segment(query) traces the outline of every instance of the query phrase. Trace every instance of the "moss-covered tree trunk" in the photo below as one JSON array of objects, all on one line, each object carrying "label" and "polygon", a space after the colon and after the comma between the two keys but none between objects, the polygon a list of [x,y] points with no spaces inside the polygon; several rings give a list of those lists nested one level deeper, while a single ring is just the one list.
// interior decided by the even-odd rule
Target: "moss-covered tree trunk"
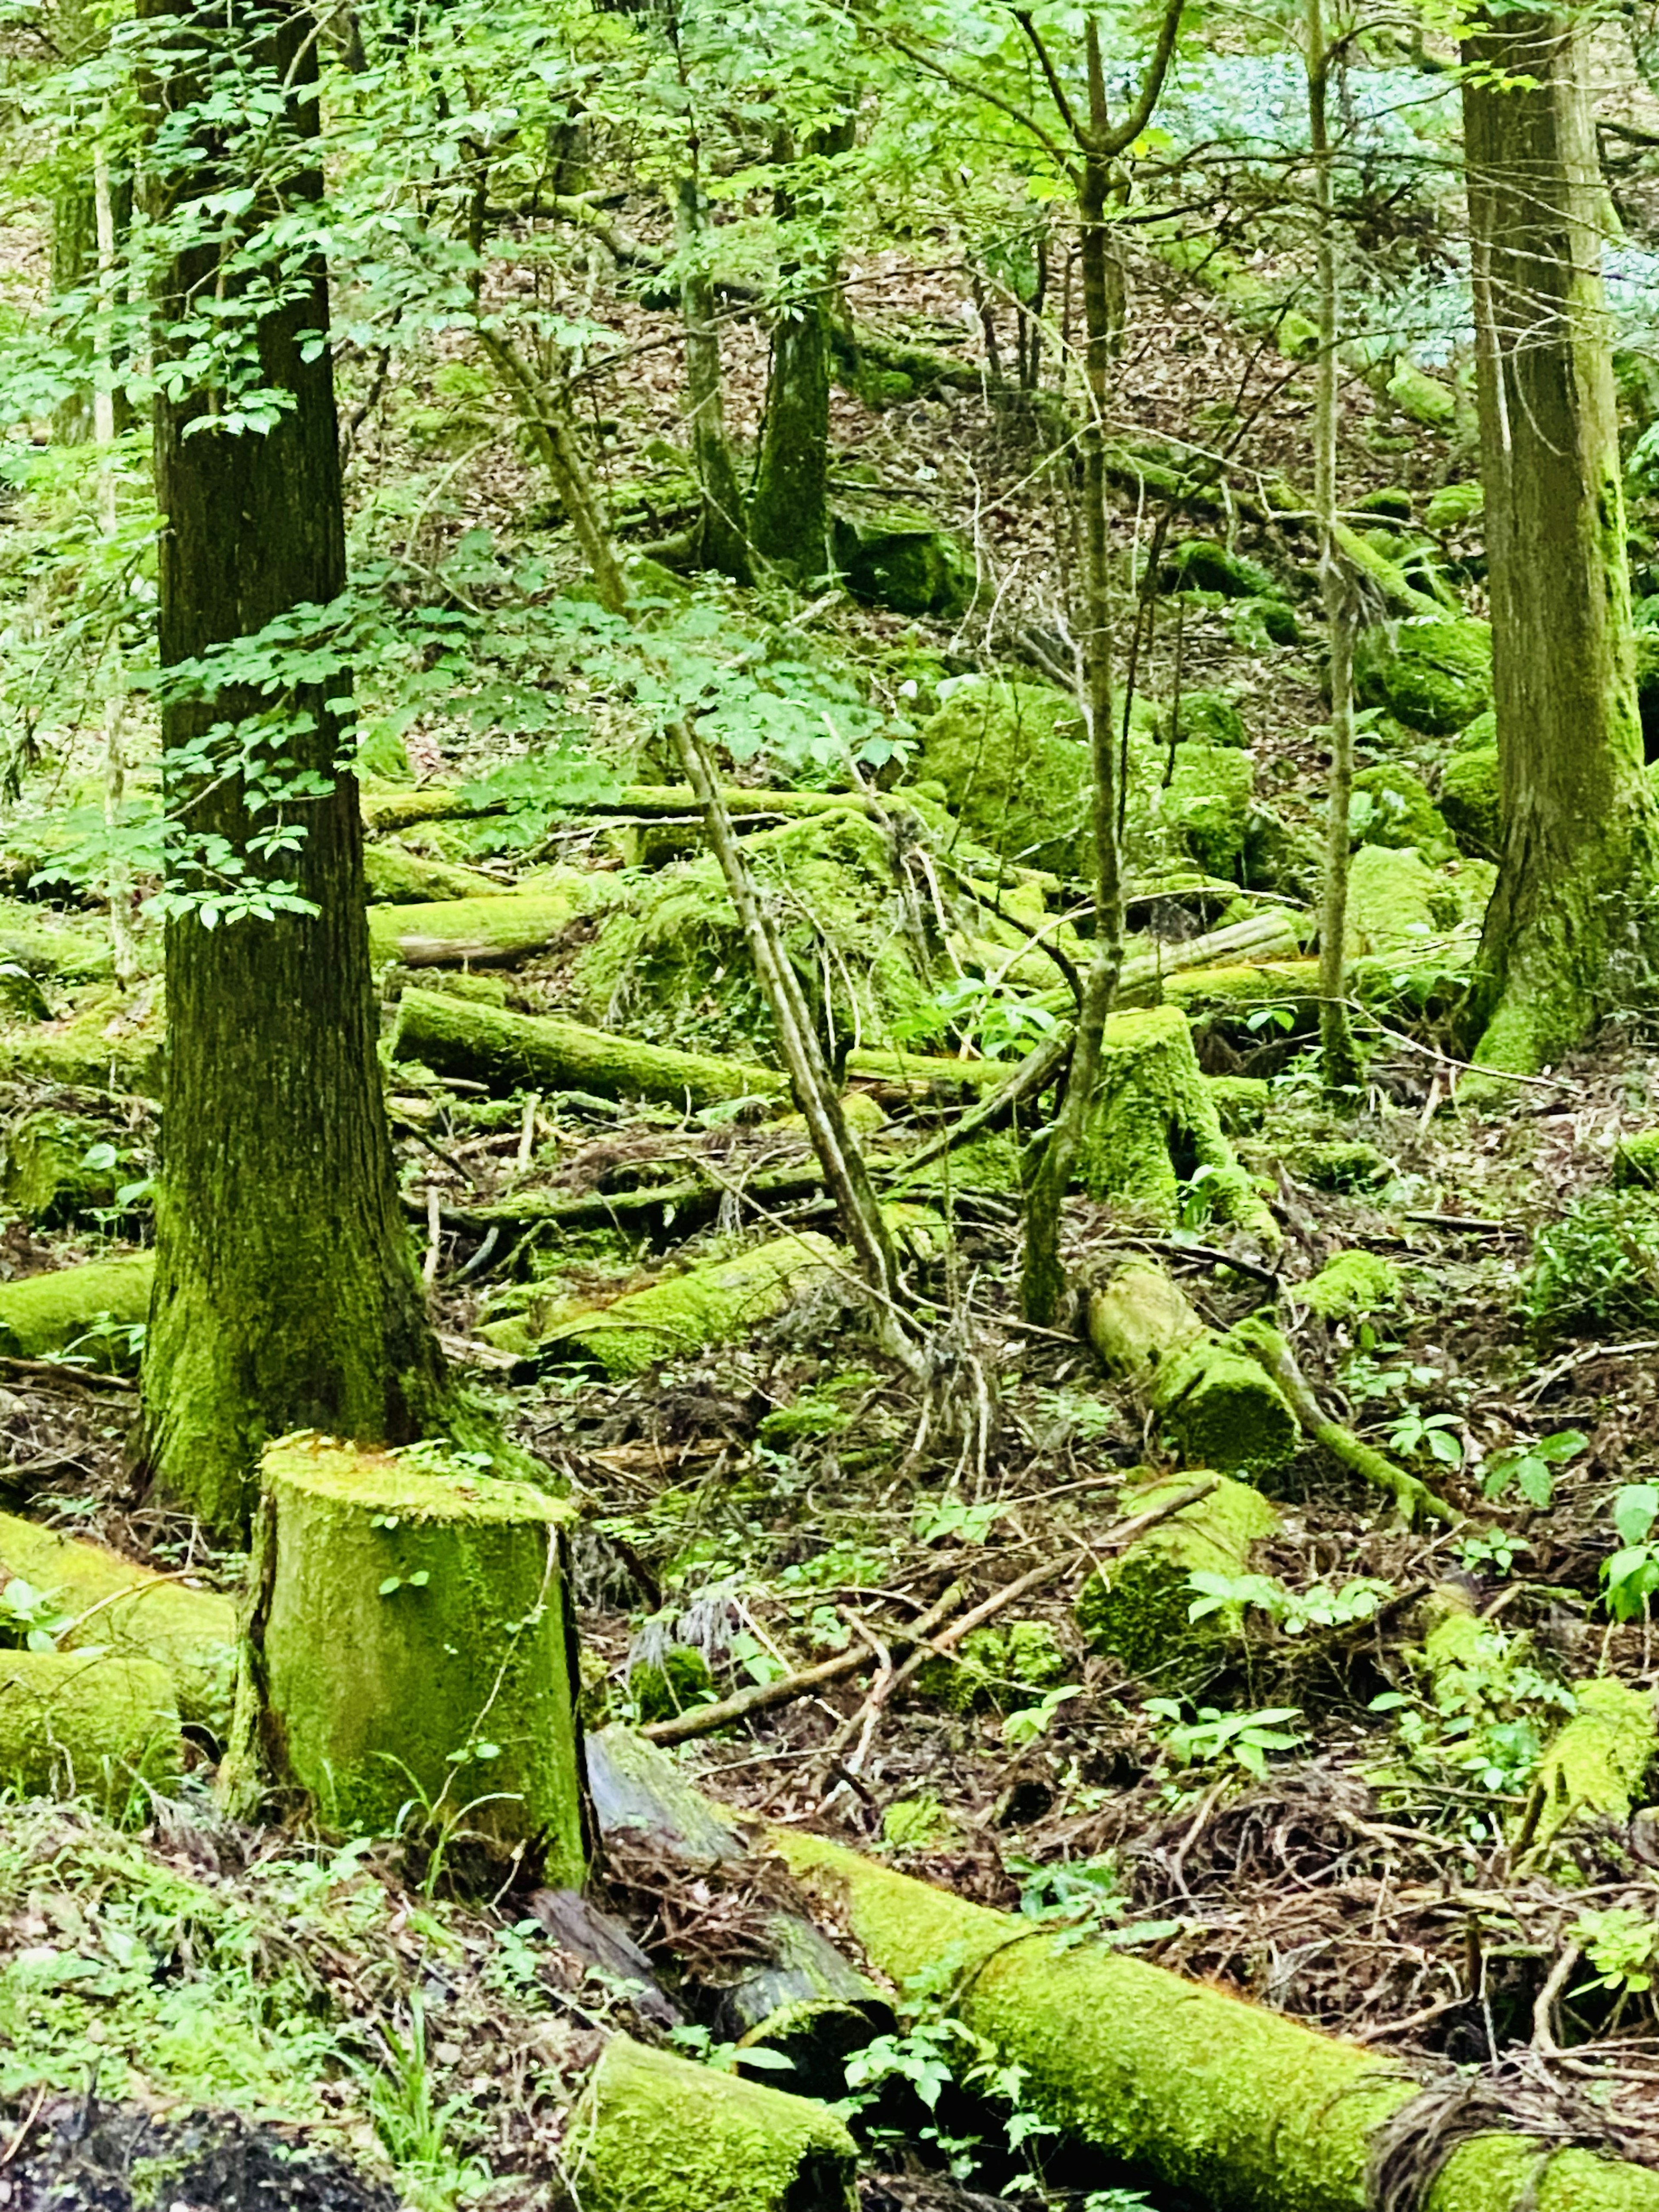
[{"label": "moss-covered tree trunk", "polygon": [[[295,795],[259,810],[237,760],[245,738],[259,768],[271,767],[248,726],[270,701],[240,686],[170,701],[162,709],[175,887],[208,896],[238,882],[288,879],[313,909],[211,921],[212,908],[189,902],[168,921],[166,951],[169,1030],[155,1281],[143,1373],[142,1455],[160,1487],[228,1531],[245,1522],[263,1442],[302,1426],[363,1442],[413,1438],[436,1411],[443,1376],[400,1212],[375,1053],[359,806],[355,779],[339,769],[338,678],[295,688],[279,752]],[[330,602],[345,583],[343,506],[331,357],[309,341],[327,329],[326,272],[318,259],[287,273],[286,295],[256,325],[260,377],[289,401],[266,432],[215,428],[222,395],[198,388],[157,400],[157,495],[165,522],[160,562],[160,659],[169,669],[253,633],[301,604]],[[156,179],[156,213],[180,220],[194,198],[258,183],[263,207],[321,195],[304,141],[317,130],[312,19],[298,7],[261,16],[241,61],[270,91],[281,118],[263,142],[279,177],[248,178],[204,121],[191,135],[210,151],[193,173]],[[174,114],[201,101],[208,36],[224,37],[224,23],[181,1],[151,9],[159,48],[157,104]],[[160,308],[166,324],[222,279],[216,247],[185,250],[169,270]],[[264,857],[256,841],[281,820],[304,833],[295,849]]]},{"label": "moss-covered tree trunk", "polygon": [[697,553],[702,564],[744,584],[750,580],[750,563],[742,491],[726,426],[722,364],[713,286],[707,262],[706,229],[698,179],[694,170],[677,185],[677,247],[682,261],[681,301],[685,335],[686,397],[693,460],[703,504],[697,528]]},{"label": "moss-covered tree trunk", "polygon": [[1471,1023],[1480,1061],[1524,1072],[1553,1061],[1647,983],[1656,820],[1645,787],[1637,708],[1610,335],[1602,299],[1599,240],[1603,205],[1586,70],[1588,34],[1567,15],[1516,12],[1488,19],[1466,40],[1463,104],[1501,785],[1502,848],[1498,881],[1486,918]]}]

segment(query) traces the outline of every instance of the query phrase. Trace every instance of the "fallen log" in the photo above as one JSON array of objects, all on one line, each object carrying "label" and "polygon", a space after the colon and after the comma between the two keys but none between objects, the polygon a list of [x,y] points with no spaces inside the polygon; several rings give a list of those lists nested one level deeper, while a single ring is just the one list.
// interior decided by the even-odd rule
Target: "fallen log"
[{"label": "fallen log", "polygon": [[1205,1323],[1169,1274],[1152,1261],[1133,1261],[1120,1267],[1088,1298],[1087,1328],[1091,1343],[1109,1370],[1125,1381],[1169,1431],[1186,1463],[1231,1474],[1264,1473],[1289,1462],[1299,1445],[1298,1423],[1285,1394],[1260,1363]]},{"label": "fallen log", "polygon": [[1192,1574],[1202,1571],[1236,1580],[1249,1572],[1255,1547],[1273,1534],[1280,1521],[1277,1508],[1256,1490],[1226,1477],[1209,1476],[1199,1486],[1176,1480],[1153,1482],[1128,1498],[1140,1500],[1142,1533],[1113,1560],[1103,1560],[1085,1584],[1075,1607],[1079,1626],[1091,1649],[1139,1680],[1194,1693],[1242,1656],[1242,1608],[1231,1604],[1194,1621]]},{"label": "fallen log", "polygon": [[856,2148],[843,2123],[826,2106],[616,2036],[607,2045],[568,2124],[564,2156],[572,2190],[585,2212],[702,2212],[717,2204],[729,2212],[853,2212]]},{"label": "fallen log", "polygon": [[[944,1961],[954,1970],[954,2010],[966,2026],[1023,2069],[1022,2100],[1061,2131],[1143,2171],[1164,2190],[1193,2193],[1223,2212],[1350,2212],[1367,2202],[1367,2180],[1384,2126],[1404,2127],[1420,2091],[1392,2059],[1096,1943],[975,1905],[801,1831],[772,1828],[768,1838],[797,1881],[859,1942],[872,1967],[897,1987],[936,1980]],[[1659,2212],[1659,2173],[1575,2147],[1493,2130],[1471,2138],[1446,2135],[1437,2153],[1425,2140],[1428,2169],[1416,2199],[1429,2212],[1510,2212],[1523,2201],[1537,2212]]]},{"label": "fallen log", "polygon": [[553,1886],[580,1884],[584,1866],[574,1713],[558,1540],[566,1508],[532,1486],[304,1437],[274,1444],[265,1450],[249,1623],[250,1672],[260,1747],[276,1779],[301,1790],[327,1827],[386,1835],[445,1830],[504,1859],[533,1850]]},{"label": "fallen log", "polygon": [[96,1544],[69,1537],[16,1516],[0,1514],[0,1581],[19,1578],[54,1596],[73,1623],[58,1639],[63,1650],[100,1650],[123,1660],[157,1662],[173,1679],[180,1717],[223,1739],[230,1723],[237,1654],[236,1608],[230,1598],[138,1565]]},{"label": "fallen log", "polygon": [[830,1284],[846,1273],[840,1249],[821,1234],[808,1231],[780,1237],[728,1258],[714,1260],[559,1322],[534,1347],[534,1355],[544,1366],[587,1364],[615,1379],[641,1373],[659,1361],[731,1340],[785,1310],[799,1297]]},{"label": "fallen log", "polygon": [[180,1723],[170,1673],[158,1662],[93,1651],[0,1651],[0,1786],[25,1796],[88,1799],[112,1818],[148,1817],[152,1808],[150,1791],[176,1787],[180,1771]]},{"label": "fallen log", "polygon": [[93,1367],[113,1370],[137,1364],[134,1333],[148,1320],[155,1256],[148,1251],[128,1258],[97,1261],[26,1277],[0,1285],[0,1351],[12,1358],[37,1360],[68,1352]]},{"label": "fallen log", "polygon": [[377,967],[394,960],[407,968],[507,965],[546,948],[561,935],[592,891],[592,878],[571,872],[568,884],[549,884],[546,890],[408,905],[375,905],[368,909],[371,957]]},{"label": "fallen log", "polygon": [[1273,907],[1222,928],[1186,939],[1159,940],[1151,951],[1132,952],[1125,961],[1115,1004],[1126,1009],[1159,1004],[1168,979],[1189,972],[1234,963],[1247,958],[1296,957],[1302,947],[1295,915],[1289,908]]},{"label": "fallen log", "polygon": [[559,1018],[517,1015],[437,993],[412,988],[402,994],[391,1047],[393,1061],[420,1060],[438,1074],[482,1081],[499,1090],[576,1088],[684,1107],[747,1097],[775,1102],[786,1095],[786,1080],[778,1071],[650,1044]]},{"label": "fallen log", "polygon": [[365,848],[364,866],[370,902],[397,904],[441,903],[508,895],[512,888],[477,871],[427,858],[393,841],[369,841]]}]

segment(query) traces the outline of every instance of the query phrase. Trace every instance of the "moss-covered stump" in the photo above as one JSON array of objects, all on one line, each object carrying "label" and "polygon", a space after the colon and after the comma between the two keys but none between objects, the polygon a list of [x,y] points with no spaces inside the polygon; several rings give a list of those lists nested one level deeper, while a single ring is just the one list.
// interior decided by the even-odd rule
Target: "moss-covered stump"
[{"label": "moss-covered stump", "polygon": [[814,1231],[782,1237],[730,1257],[714,1260],[559,1322],[536,1349],[544,1364],[589,1364],[616,1378],[641,1373],[658,1361],[734,1339],[787,1310],[796,1299],[833,1282],[844,1269],[843,1257],[830,1239]]},{"label": "moss-covered stump", "polygon": [[1389,1260],[1370,1252],[1352,1250],[1334,1254],[1298,1293],[1310,1314],[1330,1322],[1360,1320],[1373,1313],[1397,1309],[1402,1302],[1402,1285],[1399,1269]]},{"label": "moss-covered stump", "polygon": [[403,1456],[351,1450],[323,1439],[297,1437],[268,1447],[262,1469],[270,1522],[254,1629],[264,1747],[277,1778],[301,1789],[327,1826],[352,1832],[451,1832],[502,1853],[533,1852],[553,1884],[580,1884],[583,1869],[575,1733],[559,1539],[567,1509],[531,1486]]},{"label": "moss-covered stump", "polygon": [[[1278,1527],[1278,1510],[1255,1490],[1228,1477],[1219,1477],[1213,1490],[1151,1528],[1087,1580],[1076,1603],[1077,1623],[1091,1649],[1139,1678],[1185,1690],[1200,1687],[1238,1656],[1242,1630],[1239,1607],[1226,1606],[1195,1622],[1189,1618],[1194,1595],[1189,1577],[1200,1571],[1236,1578],[1249,1571],[1254,1547]],[[1188,1486],[1188,1477],[1145,1485],[1123,1493],[1122,1511],[1134,1516],[1158,1507]]]},{"label": "moss-covered stump", "polygon": [[571,871],[571,882],[529,894],[496,895],[412,905],[375,905],[368,910],[371,957],[377,965],[393,960],[410,968],[507,964],[548,947],[562,933],[591,891],[592,879]]},{"label": "moss-covered stump", "polygon": [[33,1360],[70,1352],[104,1369],[134,1367],[137,1363],[132,1333],[147,1322],[154,1268],[154,1255],[146,1252],[127,1258],[94,1262],[26,1277],[0,1285],[0,1353]]},{"label": "moss-covered stump", "polygon": [[365,848],[364,865],[370,901],[394,904],[446,903],[506,895],[509,889],[481,872],[446,863],[416,853],[395,841],[369,842]]},{"label": "moss-covered stump", "polygon": [[1547,1846],[1570,1822],[1585,1814],[1621,1823],[1628,1820],[1659,1747],[1653,1697],[1613,1677],[1601,1677],[1575,1684],[1576,1711],[1547,1745],[1534,1783],[1534,1799],[1523,1815],[1523,1831],[1537,1846]]},{"label": "moss-covered stump", "polygon": [[170,1672],[158,1662],[97,1652],[0,1651],[0,1787],[26,1796],[88,1799],[114,1817],[149,1811],[149,1790],[176,1786],[180,1770],[180,1722]]},{"label": "moss-covered stump", "polygon": [[862,603],[887,608],[896,612],[956,620],[972,605],[977,571],[970,552],[925,514],[901,508],[872,514],[839,514],[834,518],[832,543],[835,557],[851,595]]},{"label": "moss-covered stump", "polygon": [[1122,1266],[1088,1301],[1089,1338],[1109,1370],[1124,1381],[1158,1418],[1188,1464],[1231,1474],[1271,1471],[1293,1457],[1300,1436],[1294,1413],[1279,1389],[1255,1360],[1237,1352],[1203,1322],[1168,1273],[1148,1261]]},{"label": "moss-covered stump", "polygon": [[1024,862],[1067,876],[1086,872],[1092,839],[1091,807],[1091,769],[1079,710],[1073,699],[1054,689],[1032,684],[977,679],[959,684],[945,704],[922,727],[915,774],[944,785],[951,807],[970,834],[1003,860]]},{"label": "moss-covered stump", "polygon": [[[874,1967],[900,1986],[951,1961],[957,2010],[967,2027],[1024,2069],[1021,2098],[1060,2130],[1141,2170],[1164,2191],[1191,2194],[1225,2212],[1352,2212],[1363,2203],[1376,2131],[1415,2099],[1418,2086],[1388,2057],[1092,1942],[975,1905],[799,1830],[772,1830],[771,1839],[797,1879],[850,1928]],[[1510,2212],[1523,2201],[1538,2212],[1659,2212],[1659,2172],[1495,2129],[1456,2144],[1423,2198],[1424,2212]]]},{"label": "moss-covered stump", "polygon": [[478,1080],[506,1091],[525,1088],[583,1090],[607,1097],[635,1097],[683,1107],[744,1097],[776,1101],[787,1092],[786,1079],[774,1069],[655,1045],[555,1017],[525,1017],[442,994],[410,988],[402,994],[391,1050],[394,1060],[418,1060],[440,1074]]},{"label": "moss-covered stump", "polygon": [[1215,1105],[1198,1066],[1187,1017],[1174,1006],[1116,1014],[1106,1024],[1097,1086],[1079,1165],[1079,1180],[1093,1198],[1113,1200],[1160,1228],[1180,1224],[1183,1182],[1200,1176],[1214,1216],[1276,1245],[1279,1231],[1222,1131]]},{"label": "moss-covered stump", "polygon": [[0,1579],[20,1578],[55,1598],[75,1623],[59,1640],[63,1649],[102,1651],[117,1659],[157,1662],[170,1674],[181,1717],[223,1737],[229,1726],[236,1666],[237,1613],[232,1599],[131,1563],[101,1546],[67,1536],[16,1516],[0,1515]]},{"label": "moss-covered stump", "polygon": [[1360,844],[1415,850],[1436,860],[1451,858],[1453,841],[1446,822],[1420,775],[1401,762],[1385,762],[1361,770],[1353,779],[1352,830]]},{"label": "moss-covered stump", "polygon": [[842,2122],[822,2105],[617,2037],[608,2044],[568,2127],[565,2159],[573,2188],[584,2212],[703,2212],[718,2204],[728,2212],[853,2212],[856,2148]]},{"label": "moss-covered stump", "polygon": [[1370,627],[1361,633],[1355,652],[1355,687],[1362,705],[1383,708],[1408,726],[1431,735],[1451,735],[1465,727],[1492,704],[1492,646],[1490,624],[1474,618],[1443,617]]}]

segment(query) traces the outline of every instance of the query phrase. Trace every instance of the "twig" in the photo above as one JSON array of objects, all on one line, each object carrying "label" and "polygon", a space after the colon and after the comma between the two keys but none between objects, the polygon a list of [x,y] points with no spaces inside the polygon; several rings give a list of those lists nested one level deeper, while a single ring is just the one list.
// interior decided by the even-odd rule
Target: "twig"
[{"label": "twig", "polygon": [[1214,1267],[1224,1267],[1256,1281],[1276,1294],[1279,1288],[1279,1278],[1274,1270],[1257,1261],[1206,1245],[1170,1238],[1122,1235],[1114,1237],[1114,1243],[1133,1248],[1154,1251],[1174,1257],[1193,1259]]},{"label": "twig", "polygon": [[96,1391],[105,1389],[127,1394],[136,1391],[137,1384],[129,1378],[47,1360],[40,1360],[0,1354],[0,1370],[49,1386],[52,1385]]},{"label": "twig", "polygon": [[1553,1965],[1535,2000],[1533,2010],[1532,2049],[1548,2059],[1561,2056],[1553,2032],[1553,2016],[1555,2005],[1571,1974],[1581,1962],[1583,1954],[1580,1946],[1570,1944]]},{"label": "twig", "polygon": [[1659,1352],[1659,1339],[1633,1340],[1618,1345],[1599,1345],[1583,1348],[1558,1360],[1517,1395],[1518,1402],[1534,1401],[1554,1382],[1579,1367],[1603,1358],[1648,1355]]}]

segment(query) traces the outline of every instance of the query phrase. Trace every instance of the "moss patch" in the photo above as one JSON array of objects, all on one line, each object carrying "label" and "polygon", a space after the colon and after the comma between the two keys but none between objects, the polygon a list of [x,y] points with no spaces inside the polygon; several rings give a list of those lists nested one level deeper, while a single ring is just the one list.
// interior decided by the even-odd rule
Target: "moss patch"
[{"label": "moss patch", "polygon": [[778,1238],[731,1257],[715,1260],[558,1322],[538,1348],[543,1360],[552,1364],[585,1364],[616,1377],[643,1372],[658,1361],[738,1337],[781,1312],[798,1297],[835,1281],[842,1263],[837,1247],[816,1231]]},{"label": "moss patch", "polygon": [[1347,914],[1347,949],[1350,958],[1420,952],[1457,927],[1462,914],[1456,888],[1433,871],[1419,853],[1372,843],[1354,853],[1351,862]]},{"label": "moss patch", "polygon": [[[1195,1623],[1188,1618],[1194,1595],[1188,1578],[1200,1570],[1236,1578],[1248,1571],[1255,1545],[1273,1533],[1279,1517],[1271,1503],[1249,1486],[1223,1476],[1213,1492],[1150,1530],[1088,1580],[1079,1597],[1076,1619],[1091,1648],[1139,1678],[1187,1688],[1209,1680],[1236,1650],[1241,1631],[1237,1607],[1224,1607]],[[1184,1478],[1125,1492],[1121,1504],[1127,1514],[1140,1513],[1164,1502],[1182,1487]]]},{"label": "moss patch", "polygon": [[84,1798],[112,1816],[149,1815],[150,1802],[146,1786],[165,1790],[176,1785],[179,1773],[179,1720],[169,1669],[155,1662],[85,1651],[0,1651],[0,1785],[24,1796]]},{"label": "moss patch", "polygon": [[952,1656],[927,1659],[914,1678],[915,1694],[960,1713],[990,1709],[1006,1711],[1027,1704],[1067,1679],[1069,1662],[1060,1640],[1048,1624],[1030,1619],[989,1625],[966,1636]]},{"label": "moss patch", "polygon": [[1360,771],[1353,779],[1352,832],[1360,844],[1396,848],[1414,848],[1430,859],[1449,856],[1452,843],[1446,823],[1420,776],[1402,763],[1389,761]]},{"label": "moss patch", "polygon": [[1541,1802],[1534,1837],[1540,1844],[1548,1844],[1572,1819],[1584,1813],[1621,1822],[1628,1820],[1659,1745],[1652,1697],[1614,1678],[1605,1676],[1576,1685],[1577,1711],[1550,1742],[1540,1762],[1536,1785]]},{"label": "moss patch", "polygon": [[147,1322],[154,1268],[154,1254],[143,1253],[128,1258],[92,1262],[0,1284],[0,1350],[15,1357],[38,1359],[70,1352],[102,1368],[130,1368],[137,1364],[133,1332]]},{"label": "moss patch", "polygon": [[1402,1302],[1402,1283],[1399,1269],[1389,1261],[1375,1254],[1353,1249],[1334,1255],[1299,1292],[1309,1311],[1326,1321],[1355,1321],[1375,1312],[1397,1309]]},{"label": "moss patch", "polygon": [[1370,627],[1360,634],[1355,653],[1355,689],[1363,705],[1384,708],[1407,726],[1433,735],[1450,735],[1463,728],[1492,704],[1490,624],[1470,617],[1449,617],[1410,619],[1396,625]]}]

